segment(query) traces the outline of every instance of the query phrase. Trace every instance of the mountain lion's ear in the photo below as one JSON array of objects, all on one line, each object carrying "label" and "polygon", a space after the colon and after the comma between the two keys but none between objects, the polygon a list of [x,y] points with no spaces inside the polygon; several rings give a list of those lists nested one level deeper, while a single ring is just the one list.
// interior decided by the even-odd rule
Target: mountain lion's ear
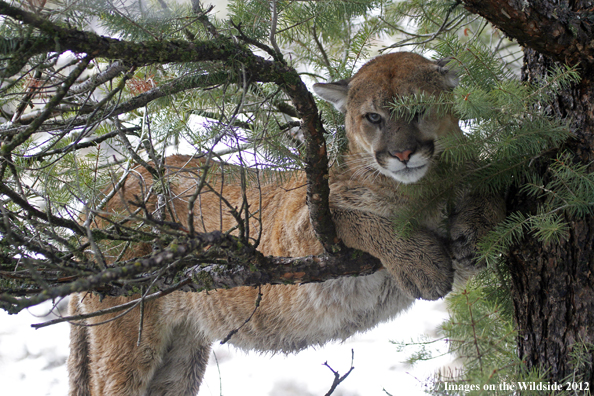
[{"label": "mountain lion's ear", "polygon": [[340,81],[329,83],[318,83],[314,84],[313,88],[315,93],[323,99],[333,104],[336,109],[342,113],[346,113],[346,105],[348,93],[348,86],[349,80],[340,80]]},{"label": "mountain lion's ear", "polygon": [[440,59],[436,60],[435,63],[438,67],[438,71],[444,76],[447,88],[452,89],[458,85],[459,81],[459,67],[452,56]]}]

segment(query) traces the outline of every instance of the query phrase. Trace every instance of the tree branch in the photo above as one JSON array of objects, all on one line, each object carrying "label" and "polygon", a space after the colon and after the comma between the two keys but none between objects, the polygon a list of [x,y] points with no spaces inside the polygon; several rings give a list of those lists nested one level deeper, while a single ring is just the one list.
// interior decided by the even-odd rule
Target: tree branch
[{"label": "tree branch", "polygon": [[[111,116],[117,116],[143,107],[155,100],[163,97],[176,94],[187,90],[199,88],[208,88],[225,82],[230,77],[228,72],[184,76],[172,80],[164,84],[142,93],[130,99],[107,111]],[[50,130],[60,130],[66,127],[77,127],[100,119],[102,115],[96,115],[95,117],[81,116],[90,113],[96,113],[97,107],[93,106],[86,106],[77,110],[77,116],[62,121],[58,121],[51,125]],[[3,129],[0,133],[9,136],[16,135],[25,131],[28,127],[20,126]],[[37,118],[39,113],[31,112],[21,117],[20,124],[28,124]],[[42,126],[37,131],[47,131]]]},{"label": "tree branch", "polygon": [[[164,296],[173,292],[190,283],[191,283],[191,279],[185,279],[185,280],[174,285],[164,290],[145,296],[133,300],[116,306],[86,314],[77,315],[62,317],[41,323],[30,325],[36,329],[46,327],[51,325],[68,321],[69,322],[81,320],[93,317],[100,316],[121,311],[136,306],[142,301],[147,302]],[[76,322],[72,324],[77,324]]]},{"label": "tree branch", "polygon": [[[200,263],[213,263],[212,252],[196,253],[208,245],[224,247],[227,254],[235,255],[236,260],[181,274],[181,276],[193,279],[193,284],[183,290],[197,290],[213,287],[253,286],[268,283],[297,283],[322,281],[340,276],[371,273],[381,268],[381,262],[368,254],[346,249],[337,236],[329,207],[328,160],[323,128],[314,99],[297,72],[280,57],[274,62],[255,55],[246,47],[222,36],[203,42],[189,42],[181,40],[132,42],[100,36],[93,33],[66,28],[10,5],[0,0],[0,13],[39,29],[45,35],[29,38],[47,43],[50,48],[87,54],[87,58],[96,57],[122,61],[133,66],[177,62],[220,61],[234,69],[240,64],[251,81],[276,83],[290,98],[301,121],[306,143],[305,171],[308,179],[307,200],[314,229],[326,251],[335,255],[295,259],[277,258],[265,258],[250,246],[238,257],[235,240],[220,233],[202,234],[195,238],[188,239],[152,256],[100,271],[93,275],[79,278],[66,284],[53,285],[35,295],[24,298],[16,298],[6,293],[0,295],[0,307],[13,312],[49,299],[65,296],[71,293],[92,290],[112,295],[120,295],[134,291],[130,285],[121,285],[116,281],[134,279],[134,286],[151,284],[156,275],[149,273],[170,264],[178,272]],[[138,96],[108,112],[112,116],[130,111],[155,99],[198,85],[202,86],[211,76],[200,75],[176,80]],[[30,135],[29,131],[36,130],[39,125],[34,121],[30,126],[15,133],[12,129],[3,131],[4,136],[14,136],[13,141],[21,141],[23,135]],[[73,128],[81,122],[86,125],[97,117],[77,117],[66,121],[67,128]],[[46,214],[26,205],[21,205],[29,214],[46,219]],[[68,222],[62,225],[79,232],[79,225],[74,226],[75,222]],[[103,231],[94,229],[93,234],[100,238]],[[162,289],[168,286],[164,280],[156,286]],[[13,144],[2,147],[2,151],[15,148]],[[4,186],[5,194],[12,191]],[[57,94],[50,102],[57,100]]]},{"label": "tree branch", "polygon": [[[166,290],[171,287],[170,280],[175,278],[177,283],[192,279],[180,290],[187,291],[195,291],[267,284],[298,284],[324,281],[344,276],[359,276],[371,274],[382,268],[381,260],[363,252],[341,252],[335,255],[310,256],[298,258],[266,257],[251,247],[240,244],[236,238],[217,231],[209,233],[202,233],[178,243],[172,243],[168,248],[149,257],[133,260],[122,266],[108,268],[90,276],[78,277],[68,277],[67,283],[59,282],[48,285],[41,290],[29,290],[29,294],[36,294],[19,299],[8,293],[0,293],[0,307],[10,312],[14,313],[47,300],[66,296],[72,293],[95,290],[105,295],[128,295],[141,286],[152,284],[160,290]],[[224,247],[227,260],[225,264],[196,265],[196,262],[213,261],[212,254],[207,250],[198,252],[208,246]],[[150,272],[156,270],[160,270],[173,263],[176,274],[168,274],[155,282]],[[122,281],[135,279],[133,286],[127,285],[120,286],[109,284],[115,281]],[[11,274],[0,272],[0,278],[10,278]],[[51,273],[52,279],[58,278],[54,269]],[[36,275],[43,276],[43,271],[39,270]],[[136,276],[144,274],[140,279]]]},{"label": "tree branch", "polygon": [[[224,61],[232,65],[241,62],[250,73],[250,77],[260,82],[275,82],[284,90],[291,99],[303,123],[306,146],[306,172],[308,180],[307,194],[311,220],[318,237],[328,253],[345,249],[337,236],[329,209],[328,160],[323,128],[314,99],[296,71],[281,59],[277,61],[269,61],[255,55],[245,47],[234,42],[230,38],[222,37],[202,42],[189,42],[180,40],[162,41],[146,41],[139,43],[114,39],[74,29],[63,28],[47,20],[0,1],[0,14],[6,15],[35,27],[50,35],[53,45],[59,44],[60,49],[111,59],[119,59],[134,65],[143,65],[157,63],[211,61]],[[121,107],[119,111],[130,111]],[[45,40],[50,38],[39,38]]]},{"label": "tree branch", "polygon": [[0,182],[0,194],[3,194],[10,198],[14,203],[18,205],[30,215],[47,221],[51,224],[57,226],[67,228],[79,235],[85,235],[84,228],[79,223],[53,215],[50,213],[43,212],[34,207],[19,194],[9,188],[4,183]]},{"label": "tree branch", "polygon": [[256,286],[264,284],[296,284],[320,282],[345,276],[360,276],[372,274],[383,267],[380,260],[366,253],[360,252],[356,255],[349,256],[324,254],[319,256],[311,256],[294,258],[280,257],[264,257],[255,251],[253,262],[257,267],[251,268],[245,264],[240,266],[212,265],[205,267],[194,267],[187,271],[186,275],[191,276],[194,280],[194,285],[199,289],[231,288],[241,286]]},{"label": "tree branch", "polygon": [[461,0],[465,7],[469,11],[480,15],[492,23],[510,37],[516,39],[519,44],[531,48],[556,60],[572,66],[580,63],[591,66],[594,62],[594,44],[592,40],[594,11],[589,9],[575,11],[556,3],[539,3],[536,7],[529,2],[518,0],[507,1],[491,0]]},{"label": "tree branch", "polygon": [[106,70],[92,76],[86,81],[80,84],[75,85],[70,88],[69,94],[78,94],[92,90],[98,86],[114,78],[120,74],[131,68],[119,61],[116,61],[107,68]]},{"label": "tree branch", "polygon": [[[136,42],[116,39],[104,36],[100,36],[95,33],[62,27],[48,20],[31,13],[10,5],[4,1],[0,1],[0,15],[5,15],[41,30],[45,35],[29,38],[27,45],[41,53],[57,47],[63,52],[68,50],[77,53],[84,53],[96,58],[100,57],[115,60],[120,60],[132,65],[139,66],[177,62],[222,61],[233,63],[244,63],[251,71],[258,71],[258,81],[267,82],[276,81],[284,70],[284,65],[276,63],[255,55],[246,47],[226,37],[220,37],[205,41],[197,41],[193,42],[181,40],[146,41]],[[29,50],[28,55],[35,55]]]},{"label": "tree branch", "polygon": [[79,76],[83,73],[92,58],[87,56],[82,60],[80,62],[59,87],[55,95],[49,100],[41,114],[23,131],[15,135],[10,139],[5,140],[0,147],[0,153],[5,156],[9,154],[12,150],[26,141],[37,129],[45,120],[49,118],[53,110],[67,94],[69,89],[74,83]]},{"label": "tree branch", "polygon": [[294,70],[294,83],[284,85],[284,89],[291,99],[302,121],[302,128],[305,140],[305,170],[307,177],[307,201],[310,213],[310,219],[318,237],[327,252],[333,253],[347,249],[338,238],[329,208],[328,159],[324,131],[314,98]]}]

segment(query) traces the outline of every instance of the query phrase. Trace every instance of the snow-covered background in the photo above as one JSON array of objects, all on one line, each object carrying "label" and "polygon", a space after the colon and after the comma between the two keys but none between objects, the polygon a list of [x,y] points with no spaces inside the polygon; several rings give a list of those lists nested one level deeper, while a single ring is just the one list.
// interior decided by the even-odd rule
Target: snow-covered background
[{"label": "snow-covered background", "polygon": [[[322,396],[329,390],[334,377],[331,371],[322,364],[326,363],[343,376],[351,367],[351,350],[354,351],[354,369],[333,394],[335,396],[385,396],[389,394],[413,396],[422,395],[426,380],[437,370],[450,362],[451,358],[447,356],[411,366],[405,363],[407,353],[397,353],[397,348],[390,341],[412,341],[422,334],[433,335],[437,326],[447,317],[443,302],[418,301],[409,311],[392,321],[381,325],[371,331],[353,337],[342,343],[332,343],[322,348],[308,349],[298,354],[286,355],[263,355],[255,353],[245,353],[227,345],[216,345],[207,372],[199,396]],[[65,361],[68,355],[69,324],[63,323],[35,330],[29,325],[52,319],[54,315],[43,317],[51,306],[43,305],[17,315],[10,315],[0,311],[0,396],[65,396],[67,392],[67,374]],[[61,311],[65,315],[66,305],[60,304]]]}]

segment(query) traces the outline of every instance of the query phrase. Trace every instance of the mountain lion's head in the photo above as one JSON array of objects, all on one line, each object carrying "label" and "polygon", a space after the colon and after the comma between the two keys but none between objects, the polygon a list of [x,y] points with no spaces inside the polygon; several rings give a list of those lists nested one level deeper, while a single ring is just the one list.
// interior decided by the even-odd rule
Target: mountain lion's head
[{"label": "mountain lion's head", "polygon": [[406,118],[398,118],[391,113],[390,104],[398,97],[423,93],[434,95],[453,89],[457,83],[457,75],[446,67],[447,60],[431,61],[417,54],[402,52],[379,56],[367,63],[350,79],[326,84],[320,83],[314,85],[314,91],[321,97],[330,102],[340,111],[346,114],[345,119],[350,154],[360,155],[369,159],[367,166],[402,183],[414,183],[425,175],[438,153],[435,142],[437,138],[450,134],[461,134],[457,119],[450,115],[437,115],[433,112]]}]

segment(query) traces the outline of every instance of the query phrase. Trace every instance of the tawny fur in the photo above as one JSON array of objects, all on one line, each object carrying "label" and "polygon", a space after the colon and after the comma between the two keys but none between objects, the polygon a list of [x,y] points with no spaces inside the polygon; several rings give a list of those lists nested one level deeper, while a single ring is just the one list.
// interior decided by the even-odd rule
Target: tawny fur
[{"label": "tawny fur", "polygon": [[[408,240],[395,236],[391,218],[410,202],[399,190],[400,183],[411,183],[421,179],[436,161],[438,149],[433,143],[440,137],[461,133],[455,117],[430,115],[410,122],[391,118],[387,105],[396,96],[422,92],[437,93],[453,88],[457,76],[440,64],[409,52],[380,56],[367,64],[350,80],[334,84],[316,84],[315,91],[345,113],[349,150],[343,163],[330,171],[331,209],[338,234],[347,246],[363,250],[381,259],[385,269],[369,276],[342,278],[317,284],[261,287],[262,300],[253,317],[229,341],[244,350],[292,352],[333,340],[341,340],[396,316],[417,298],[433,300],[445,296],[451,289],[455,277],[464,278],[474,270],[465,264],[472,255],[475,241],[499,219],[503,209],[497,200],[483,202],[471,197],[461,197],[447,231],[439,227],[442,218],[429,218]],[[211,345],[242,325],[254,310],[258,290],[250,287],[195,293],[177,292],[146,304],[141,342],[137,347],[139,309],[114,321],[95,327],[72,326],[71,353],[68,362],[71,396],[196,395],[208,360]],[[321,254],[323,249],[313,233],[306,203],[306,181],[303,174],[297,173],[281,184],[272,183],[247,190],[252,213],[261,208],[262,222],[260,249],[265,255],[300,256]],[[236,222],[218,196],[220,192],[233,207],[241,207],[242,193],[239,183],[215,177],[196,202],[194,213],[194,226],[197,231],[227,230],[235,226]],[[171,156],[166,161],[174,217],[166,219],[187,225],[188,199],[195,190],[203,161],[185,156]],[[128,177],[123,194],[111,200],[108,211],[126,214],[130,210],[128,202],[150,191],[152,178],[146,170],[139,168]],[[104,298],[82,293],[71,299],[71,313],[86,313],[127,302],[128,298]],[[250,225],[250,235],[258,236],[260,224],[254,220]],[[116,314],[86,320],[88,324],[104,321]],[[148,198],[148,210],[154,210],[156,197]],[[370,113],[379,115],[382,122],[371,122]],[[141,247],[131,252],[137,256],[145,253]]]}]

